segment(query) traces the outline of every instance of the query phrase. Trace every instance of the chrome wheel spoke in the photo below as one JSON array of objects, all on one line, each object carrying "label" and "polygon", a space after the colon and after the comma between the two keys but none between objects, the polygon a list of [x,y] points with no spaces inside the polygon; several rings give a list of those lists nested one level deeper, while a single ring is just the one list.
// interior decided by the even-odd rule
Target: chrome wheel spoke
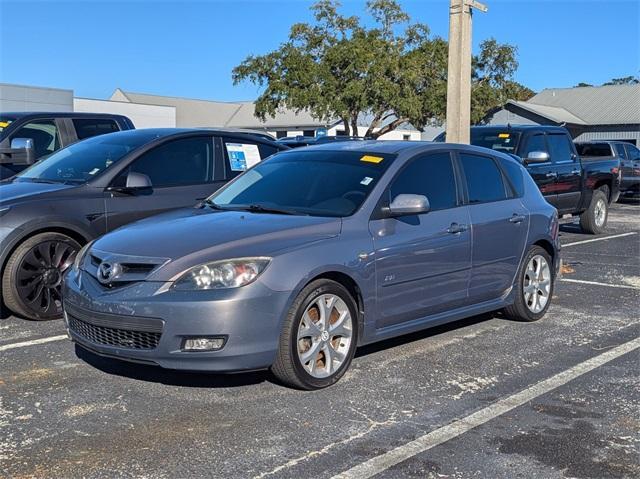
[{"label": "chrome wheel spoke", "polygon": [[550,298],[552,282],[550,266],[546,258],[541,255],[535,255],[529,262],[525,270],[523,281],[522,290],[525,303],[528,309],[534,313],[540,313],[546,306]]},{"label": "chrome wheel spoke", "polygon": [[313,363],[317,362],[318,355],[321,349],[322,344],[320,341],[312,342],[311,347],[306,351],[299,356],[303,365],[304,365],[310,361]]}]

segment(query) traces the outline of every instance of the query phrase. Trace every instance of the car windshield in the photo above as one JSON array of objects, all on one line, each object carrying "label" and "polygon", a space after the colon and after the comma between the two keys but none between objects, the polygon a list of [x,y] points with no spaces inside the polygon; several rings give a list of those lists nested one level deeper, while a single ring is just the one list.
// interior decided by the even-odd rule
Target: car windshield
[{"label": "car windshield", "polygon": [[483,147],[507,153],[515,153],[520,137],[520,132],[494,130],[472,129],[471,132],[471,144],[477,146]]},{"label": "car windshield", "polygon": [[369,155],[361,152],[345,151],[312,151],[297,150],[279,154],[247,171],[206,201],[214,208],[237,210],[247,210],[257,212],[336,217],[350,216],[360,207],[393,159],[393,155]]},{"label": "car windshield", "polygon": [[56,152],[25,170],[16,176],[16,181],[36,181],[55,182],[84,183],[97,176],[132,151],[145,144],[151,139],[148,135],[141,135],[130,132],[123,132],[98,136],[76,143]]}]

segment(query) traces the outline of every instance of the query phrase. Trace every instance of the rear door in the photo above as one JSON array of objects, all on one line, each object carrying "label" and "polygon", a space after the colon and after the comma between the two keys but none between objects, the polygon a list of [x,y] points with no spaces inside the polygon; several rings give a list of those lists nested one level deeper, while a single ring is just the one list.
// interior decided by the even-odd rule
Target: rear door
[{"label": "rear door", "polygon": [[555,189],[557,196],[557,200],[556,207],[561,214],[566,213],[571,213],[577,211],[581,200],[582,184],[582,170],[580,160],[575,152],[573,144],[570,139],[566,134],[558,133],[551,133],[546,135],[553,166],[557,175],[555,185]]},{"label": "rear door", "polygon": [[[532,177],[547,201],[552,205],[557,206],[557,200],[556,183],[557,173],[554,166],[551,161],[548,162],[527,164],[526,167]],[[549,149],[547,143],[545,133],[536,133],[527,137],[524,141],[520,156],[525,159],[533,152],[544,152],[550,155]]]},{"label": "rear door", "polygon": [[378,303],[376,325],[378,329],[417,319],[465,305],[467,298],[467,287],[471,262],[471,240],[468,207],[464,206],[458,194],[453,161],[449,152],[417,156],[405,166],[391,183],[381,202],[381,206],[385,206],[399,194],[418,194],[426,196],[430,200],[431,209],[428,213],[394,218],[372,218],[368,226],[374,242],[377,299]]},{"label": "rear door", "polygon": [[529,225],[529,214],[511,183],[507,180],[494,157],[460,152],[459,159],[466,185],[465,197],[469,205],[472,233],[472,266],[469,284],[469,301],[474,303],[496,299],[506,293],[512,285],[524,251]]},{"label": "rear door", "polygon": [[150,178],[152,185],[151,189],[133,194],[110,191],[105,191],[108,231],[136,220],[172,209],[194,206],[197,202],[203,200],[223,184],[224,180],[215,169],[213,136],[207,135],[170,140],[144,153],[136,159],[115,178],[111,186],[123,188],[126,184],[126,177],[129,171],[144,174]]}]

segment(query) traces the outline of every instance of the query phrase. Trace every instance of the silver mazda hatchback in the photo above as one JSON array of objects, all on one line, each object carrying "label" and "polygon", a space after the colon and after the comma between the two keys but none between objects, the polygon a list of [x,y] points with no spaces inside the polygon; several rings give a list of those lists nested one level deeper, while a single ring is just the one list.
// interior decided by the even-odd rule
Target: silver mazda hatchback
[{"label": "silver mazda hatchback", "polygon": [[284,383],[302,389],[324,388],[336,382],[348,368],[358,346],[493,310],[503,310],[508,317],[526,321],[540,320],[549,307],[559,263],[558,220],[556,210],[546,202],[526,170],[515,159],[492,150],[469,146],[432,143],[366,141],[330,144],[282,152],[252,167],[199,205],[146,219],[109,233],[83,248],[65,278],[63,293],[65,320],[72,341],[99,355],[174,369],[208,371],[244,371],[268,368]]}]

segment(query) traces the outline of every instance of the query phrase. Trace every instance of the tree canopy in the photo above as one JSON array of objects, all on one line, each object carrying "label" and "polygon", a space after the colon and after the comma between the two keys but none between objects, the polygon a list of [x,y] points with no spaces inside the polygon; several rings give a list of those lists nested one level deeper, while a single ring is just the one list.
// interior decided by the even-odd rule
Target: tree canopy
[{"label": "tree canopy", "polygon": [[[448,46],[444,39],[431,35],[427,25],[413,22],[396,0],[369,0],[366,8],[373,20],[366,25],[357,16],[343,16],[339,11],[340,3],[335,0],[320,0],[312,6],[315,22],[293,24],[288,39],[276,50],[263,55],[251,55],[233,70],[233,83],[249,81],[261,87],[262,92],[256,102],[256,115],[263,120],[284,108],[299,112],[305,110],[319,120],[327,122],[341,120],[347,134],[358,134],[358,117],[366,116],[370,126],[365,135],[376,138],[408,122],[420,129],[430,124],[444,122],[446,109]],[[472,92],[472,121],[479,121],[487,111],[502,104],[509,98],[528,99],[534,94],[531,90],[513,81],[512,77],[518,66],[515,47],[489,39],[482,42],[479,53],[473,57]]]}]

